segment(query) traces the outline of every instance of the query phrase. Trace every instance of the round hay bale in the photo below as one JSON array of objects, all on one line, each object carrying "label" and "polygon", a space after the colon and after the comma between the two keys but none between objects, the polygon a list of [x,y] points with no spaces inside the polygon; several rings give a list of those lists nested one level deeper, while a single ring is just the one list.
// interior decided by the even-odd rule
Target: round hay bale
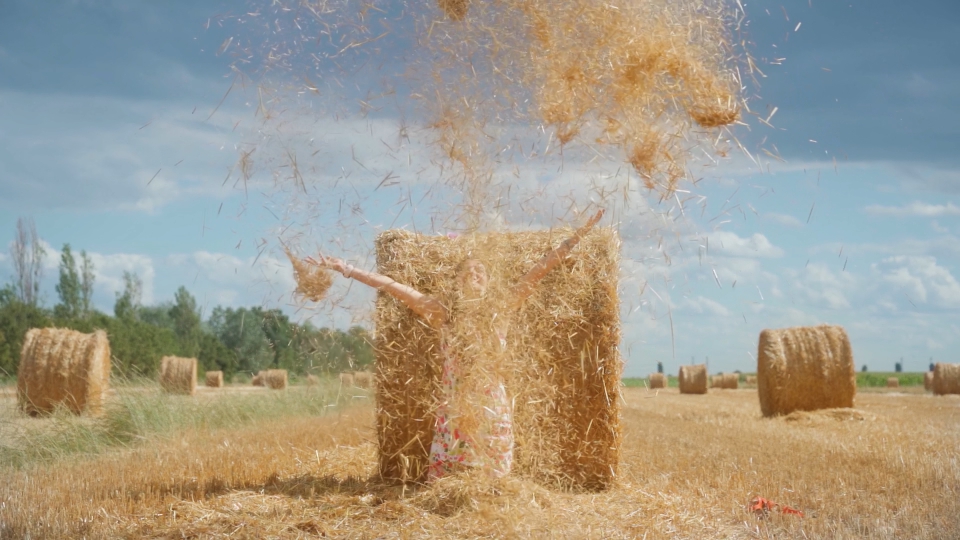
[{"label": "round hay bale", "polygon": [[894,377],[888,377],[887,380],[886,384],[887,388],[899,388],[900,384],[898,378]]},{"label": "round hay bale", "polygon": [[374,381],[373,373],[366,371],[359,372],[355,372],[353,375],[354,381],[355,386],[359,388],[365,389],[369,389],[373,387]]},{"label": "round hay bale", "polygon": [[933,375],[932,388],[934,395],[960,394],[960,364],[937,363],[934,368]]},{"label": "round hay bale", "polygon": [[318,386],[320,381],[319,377],[315,376],[317,375],[308,374],[306,377],[306,382],[307,386]]},{"label": "round hay bale", "polygon": [[820,325],[815,327],[802,327],[763,330],[760,335],[758,349],[758,394],[763,416],[785,415],[797,410],[808,411],[830,408],[852,408],[856,390],[855,366],[849,338],[841,326]]},{"label": "round hay bale", "polygon": [[738,389],[739,385],[739,374],[733,373],[728,374],[723,374],[721,380],[721,388],[726,389]]},{"label": "round hay bale", "polygon": [[251,385],[259,387],[265,387],[264,378],[264,371],[260,371],[252,378]]},{"label": "round hay bale", "polygon": [[933,383],[934,373],[933,371],[929,371],[924,373],[924,389],[927,391],[931,391],[933,387]]},{"label": "round hay bale", "polygon": [[17,392],[19,408],[31,416],[51,413],[60,405],[77,414],[85,413],[95,415],[101,412],[105,394],[109,386],[110,366],[110,347],[106,332],[99,330],[89,335],[67,329],[46,328],[29,330],[24,339],[17,376]]},{"label": "round hay bale", "polygon": [[755,385],[757,384],[757,380],[756,376],[747,376],[746,379],[745,384],[750,385]]},{"label": "round hay bale", "polygon": [[654,389],[667,388],[667,378],[665,374],[661,373],[653,373],[649,375],[649,388]]},{"label": "round hay bale", "polygon": [[698,365],[681,366],[679,373],[679,385],[681,394],[706,394],[708,390],[707,388],[708,376],[705,364]]},{"label": "round hay bale", "polygon": [[287,388],[288,382],[288,372],[284,369],[270,369],[263,372],[263,381],[265,386],[275,390],[282,390]]},{"label": "round hay bale", "polygon": [[160,382],[161,388],[168,393],[190,395],[195,393],[197,382],[197,359],[171,356],[166,356],[161,359]]},{"label": "round hay bale", "polygon": [[346,372],[339,374],[339,378],[341,386],[348,387],[354,387],[354,377],[353,373]]},{"label": "round hay bale", "polygon": [[211,387],[216,388],[222,387],[224,382],[223,371],[207,371],[205,377],[205,382],[207,387]]}]

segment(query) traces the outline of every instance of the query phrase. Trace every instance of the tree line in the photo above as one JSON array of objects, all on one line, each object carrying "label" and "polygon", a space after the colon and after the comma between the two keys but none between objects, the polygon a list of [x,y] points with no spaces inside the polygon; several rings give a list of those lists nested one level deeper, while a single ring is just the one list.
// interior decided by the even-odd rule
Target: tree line
[{"label": "tree line", "polygon": [[124,272],[124,290],[117,294],[112,315],[94,310],[91,300],[95,276],[92,260],[84,250],[80,252],[78,261],[70,244],[63,245],[56,288],[58,303],[51,307],[44,306],[39,295],[45,249],[40,244],[33,221],[19,219],[11,253],[14,274],[12,282],[0,288],[0,377],[16,375],[25,333],[32,328],[55,327],[87,332],[102,329],[108,333],[114,373],[131,377],[156,375],[163,355],[197,357],[200,371],[222,370],[227,379],[238,373],[251,373],[270,368],[286,369],[295,374],[320,374],[362,369],[372,365],[374,357],[371,336],[363,327],[355,326],[345,331],[294,323],[280,309],[214,307],[205,319],[193,295],[182,285],[171,300],[151,306],[141,305],[142,281],[136,273]]}]

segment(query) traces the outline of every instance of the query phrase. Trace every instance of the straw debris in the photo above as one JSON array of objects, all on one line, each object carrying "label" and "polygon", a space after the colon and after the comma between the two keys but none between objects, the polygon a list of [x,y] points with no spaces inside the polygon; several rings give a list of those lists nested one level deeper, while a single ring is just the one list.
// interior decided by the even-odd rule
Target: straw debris
[{"label": "straw debris", "polygon": [[289,250],[285,249],[285,252],[293,267],[295,278],[297,285],[295,293],[314,302],[318,302],[325,297],[333,282],[333,276],[327,269],[307,264],[292,254]]},{"label": "straw debris", "polygon": [[856,375],[851,346],[845,330],[839,326],[822,325],[814,327],[801,327],[773,330],[763,330],[760,335],[758,349],[758,393],[763,416],[771,416],[788,414],[794,411],[810,411],[819,409],[852,407],[856,391]]},{"label": "straw debris", "polygon": [[166,356],[161,359],[160,382],[161,388],[168,393],[191,395],[195,394],[197,383],[197,359],[171,356]]},{"label": "straw debris", "polygon": [[[458,264],[468,258],[482,258],[490,278],[488,292],[480,306],[454,315],[469,322],[451,329],[451,344],[466,338],[477,350],[463,361],[471,363],[459,388],[463,400],[479,394],[485,377],[499,374],[514,404],[515,472],[544,482],[589,489],[604,488],[613,482],[619,461],[620,443],[619,391],[622,363],[619,353],[619,306],[617,292],[619,240],[611,229],[596,229],[578,245],[576,254],[549,273],[509,324],[509,354],[502,353],[494,331],[486,328],[497,313],[502,293],[570,231],[464,235],[456,238],[422,236],[400,230],[383,232],[377,239],[377,271],[436,298],[451,299]],[[381,293],[377,301],[377,419],[380,472],[385,479],[404,482],[423,480],[426,471],[440,380],[440,335],[392,297]],[[463,410],[475,411],[473,403],[462,403]],[[464,425],[471,418],[464,412]]]},{"label": "straw debris", "polygon": [[76,414],[86,413],[94,415],[101,412],[105,394],[109,386],[110,366],[110,348],[106,333],[101,329],[89,335],[67,329],[50,328],[38,329],[28,330],[22,347],[17,379],[17,394],[19,407],[29,415],[34,416],[52,413],[59,405]]}]

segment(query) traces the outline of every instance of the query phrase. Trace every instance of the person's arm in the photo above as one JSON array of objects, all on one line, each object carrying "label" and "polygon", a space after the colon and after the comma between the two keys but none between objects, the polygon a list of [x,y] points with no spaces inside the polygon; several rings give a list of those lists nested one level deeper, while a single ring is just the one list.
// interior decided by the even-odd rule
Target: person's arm
[{"label": "person's arm", "polygon": [[338,258],[319,255],[317,260],[310,256],[304,260],[311,264],[339,272],[344,276],[389,294],[403,303],[433,326],[438,326],[445,322],[447,317],[447,311],[439,301],[432,297],[423,294],[411,287],[397,282],[391,278],[377,273],[358,269]]},{"label": "person's arm", "polygon": [[518,282],[513,289],[513,307],[518,308],[533,292],[541,280],[565,258],[569,253],[603,216],[605,210],[601,209],[584,225],[576,230],[572,236],[563,241],[560,245],[543,256]]}]

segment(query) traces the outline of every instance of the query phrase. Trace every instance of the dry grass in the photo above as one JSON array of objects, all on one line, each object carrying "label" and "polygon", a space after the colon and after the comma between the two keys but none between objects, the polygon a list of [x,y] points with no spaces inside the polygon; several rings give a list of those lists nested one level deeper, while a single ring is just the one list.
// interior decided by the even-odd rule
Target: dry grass
[{"label": "dry grass", "polygon": [[[672,390],[629,389],[625,392],[623,461],[616,486],[600,494],[552,491],[520,477],[494,483],[472,477],[452,477],[429,488],[386,487],[373,476],[377,468],[373,406],[360,406],[335,416],[293,419],[230,430],[182,433],[167,440],[98,458],[20,472],[0,469],[0,537],[93,538],[303,538],[323,535],[341,538],[460,538],[493,537],[536,538],[955,538],[960,534],[960,466],[954,458],[960,435],[956,420],[960,399],[954,396],[867,394],[858,396],[855,409],[802,412],[769,420],[761,417],[755,391],[742,390],[691,397]],[[761,521],[744,507],[756,495],[804,510],[806,518],[774,515]]]}]

